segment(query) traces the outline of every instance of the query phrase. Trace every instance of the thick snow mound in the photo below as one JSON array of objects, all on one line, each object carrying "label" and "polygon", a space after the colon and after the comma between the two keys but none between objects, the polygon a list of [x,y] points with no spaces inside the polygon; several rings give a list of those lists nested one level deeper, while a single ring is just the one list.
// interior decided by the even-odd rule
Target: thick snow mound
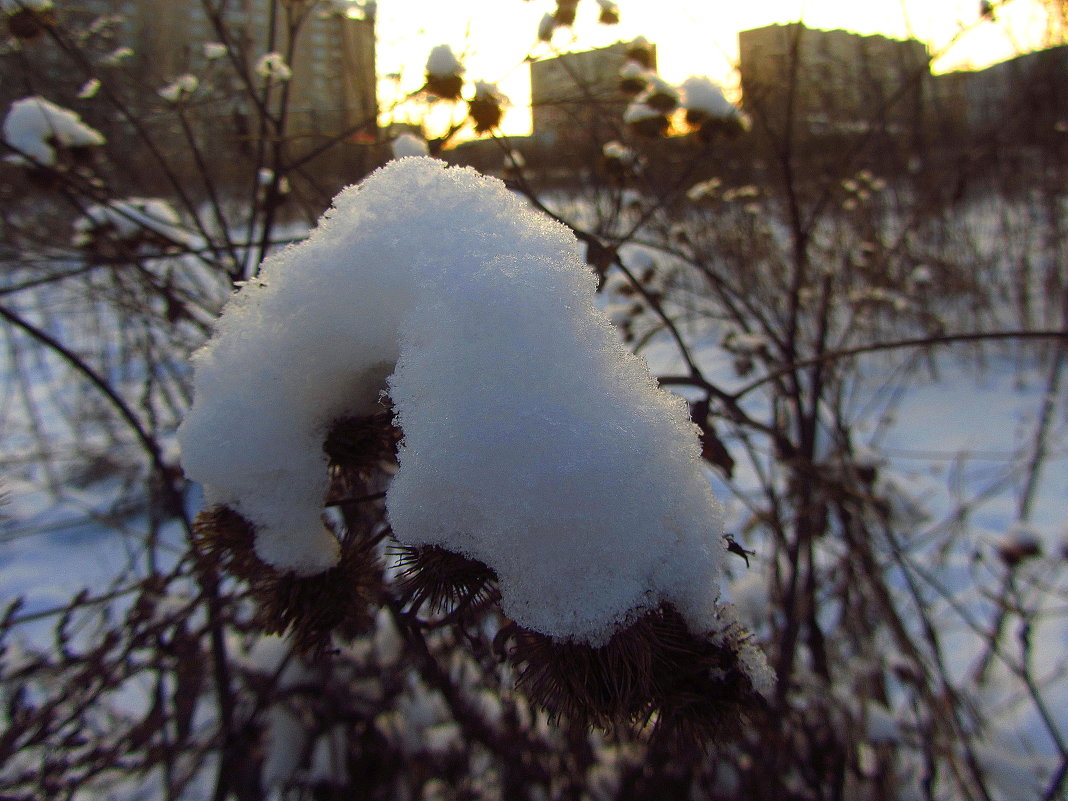
[{"label": "thick snow mound", "polygon": [[39,96],[32,96],[13,102],[3,123],[3,137],[6,142],[44,165],[54,165],[56,156],[55,146],[68,147],[100,146],[106,141],[103,135],[83,122],[76,112],[58,106]]},{"label": "thick snow mound", "polygon": [[567,229],[525,206],[498,181],[424,157],[394,160],[357,186],[344,190],[308,240],[273,257],[227,307],[215,337],[196,357],[195,402],[179,433],[187,474],[206,485],[210,501],[231,504],[258,526],[257,552],[277,567],[310,573],[333,564],[336,547],[318,518],[329,476],[321,445],[332,420],[372,411],[385,375],[404,438],[387,505],[395,536],[407,545],[435,544],[480,560],[498,573],[505,612],[522,625],[550,635],[599,642],[636,614],[667,600],[675,604],[697,632],[711,630],[723,549],[720,512],[702,468],[697,434],[683,400],[659,389],[642,361],[623,348],[608,319],[594,307],[595,278],[582,261],[577,241]]}]

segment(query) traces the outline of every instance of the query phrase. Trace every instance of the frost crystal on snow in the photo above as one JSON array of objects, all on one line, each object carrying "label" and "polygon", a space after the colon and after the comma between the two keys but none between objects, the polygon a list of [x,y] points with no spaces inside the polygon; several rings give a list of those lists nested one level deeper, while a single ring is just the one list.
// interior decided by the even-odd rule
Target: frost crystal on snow
[{"label": "frost crystal on snow", "polygon": [[396,538],[407,545],[434,544],[481,561],[497,572],[504,611],[523,626],[549,635],[602,643],[616,627],[667,600],[676,606],[695,632],[714,631],[721,561],[721,513],[701,464],[698,437],[683,399],[660,390],[641,359],[625,349],[607,318],[594,305],[596,282],[571,231],[526,206],[499,181],[424,157],[393,161],[341,195],[306,241],[266,260],[258,282],[244,286],[225,310],[214,338],[195,357],[195,402],[179,433],[186,473],[206,486],[209,502],[230,504],[256,525],[259,556],[278,567],[309,574],[333,565],[338,547],[319,519],[329,477],[322,442],[333,420],[374,412],[385,377],[404,438],[386,507]]},{"label": "frost crystal on snow", "polygon": [[98,146],[105,143],[104,135],[82,122],[77,113],[54,104],[38,96],[32,96],[13,102],[3,124],[3,137],[8,144],[30,156],[38,162],[47,165],[54,165],[56,155],[55,146],[70,147]]}]

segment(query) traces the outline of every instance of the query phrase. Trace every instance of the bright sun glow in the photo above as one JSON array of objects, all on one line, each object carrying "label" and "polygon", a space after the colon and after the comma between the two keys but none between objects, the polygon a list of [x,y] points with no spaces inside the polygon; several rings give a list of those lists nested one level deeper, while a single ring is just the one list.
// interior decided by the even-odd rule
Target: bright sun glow
[{"label": "bright sun glow", "polygon": [[[705,74],[729,87],[736,86],[737,34],[742,30],[801,19],[811,27],[919,39],[928,45],[936,72],[985,66],[1043,45],[1046,18],[1039,0],[1009,0],[996,4],[996,21],[981,18],[979,0],[901,0],[895,3],[870,3],[853,0],[774,0],[757,3],[731,3],[702,0],[618,0],[622,21],[610,26],[597,24],[598,4],[592,0],[580,2],[575,26],[557,30],[551,46],[536,41],[539,21],[556,6],[553,0],[381,0],[378,5],[378,57],[381,106],[386,109],[422,85],[427,54],[433,46],[446,43],[463,56],[467,78],[496,82],[514,104],[504,120],[503,131],[517,135],[529,132],[529,69],[526,59],[552,56],[555,51],[584,50],[643,35],[657,46],[660,74],[675,84],[694,74]],[[432,132],[448,125],[451,113],[457,121],[464,116],[463,104],[442,104],[428,113],[425,104],[408,104],[391,118],[425,122]]]}]

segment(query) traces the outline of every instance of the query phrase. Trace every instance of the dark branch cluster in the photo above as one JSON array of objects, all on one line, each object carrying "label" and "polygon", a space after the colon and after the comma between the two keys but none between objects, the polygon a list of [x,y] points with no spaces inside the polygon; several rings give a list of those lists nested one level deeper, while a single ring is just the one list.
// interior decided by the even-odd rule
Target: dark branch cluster
[{"label": "dark branch cluster", "polygon": [[261,560],[254,550],[255,527],[231,508],[216,505],[197,516],[194,528],[196,545],[203,560],[249,583],[250,593],[258,605],[257,622],[265,632],[282,634],[290,632],[299,651],[314,652],[330,647],[333,634],[348,640],[363,632],[370,623],[368,607],[379,599],[382,585],[381,567],[375,555],[374,543],[358,537],[346,536],[341,538],[341,557],[339,563],[325,572],[310,576],[298,576],[291,572],[281,572]]}]

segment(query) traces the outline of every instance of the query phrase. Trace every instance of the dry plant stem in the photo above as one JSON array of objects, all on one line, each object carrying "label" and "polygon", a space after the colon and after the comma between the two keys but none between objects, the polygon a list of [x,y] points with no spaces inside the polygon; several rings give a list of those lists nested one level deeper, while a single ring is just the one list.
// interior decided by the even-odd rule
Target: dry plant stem
[{"label": "dry plant stem", "polygon": [[[133,431],[148,455],[165,492],[167,509],[181,520],[188,538],[192,538],[192,526],[184,511],[184,500],[172,481],[170,470],[164,461],[157,442],[143,427],[137,416],[111,386],[77,355],[51,336],[6,308],[0,306],[0,317],[28,333],[57,354],[101,392]],[[208,613],[213,664],[223,740],[219,774],[215,797],[219,801],[226,795],[226,771],[235,746],[233,739],[233,702],[229,666],[223,632],[221,600],[217,576],[211,568],[204,568],[199,575]]]},{"label": "dry plant stem", "polygon": [[203,152],[190,125],[184,104],[180,104],[177,114],[187,145],[196,163],[198,172],[208,196],[213,215],[224,243],[225,250],[232,266],[229,275],[231,281],[239,280],[240,274],[237,269],[240,259],[231,235],[230,224],[225,215],[212,174],[205,161]]},{"label": "dry plant stem", "polygon": [[[966,332],[909,338],[892,342],[874,343],[825,353],[818,357],[799,360],[795,364],[776,369],[731,393],[729,397],[736,401],[758,388],[787,374],[796,369],[824,362],[832,362],[864,354],[891,350],[925,348],[929,346],[970,342],[1027,340],[1064,340],[1068,334],[1061,330],[1013,330],[986,332]],[[679,384],[685,382],[687,378],[670,376],[661,379],[662,382]]]},{"label": "dry plant stem", "polygon": [[[124,121],[132,127],[138,138],[149,150],[156,164],[163,172],[171,188],[180,200],[204,240],[210,242],[211,238],[200,220],[195,203],[185,190],[184,186],[172,168],[168,160],[137,116],[128,107],[117,94],[113,92],[105,81],[101,81],[100,91]],[[97,77],[95,70],[82,51],[61,35],[56,27],[51,27],[47,31],[57,44],[79,67],[87,78]]]},{"label": "dry plant stem", "polygon": [[[615,249],[610,249],[611,260],[623,273],[630,283],[655,312],[671,335],[682,357],[690,370],[690,375],[686,378],[672,382],[676,384],[687,383],[698,387],[715,396],[725,407],[732,419],[745,426],[768,434],[775,434],[769,427],[751,418],[735,401],[729,394],[707,381],[693,358],[690,348],[660,302],[650,295],[648,291],[626,266]],[[535,207],[558,222],[567,226],[579,240],[595,249],[604,250],[605,246],[598,238],[557,215],[547,208],[530,188],[519,188]],[[659,383],[667,385],[662,378]]]},{"label": "dry plant stem", "polygon": [[[1033,437],[1025,484],[1020,496],[1018,514],[1020,520],[1025,521],[1030,519],[1034,500],[1041,477],[1041,472],[1048,455],[1050,430],[1055,413],[1059,391],[1063,376],[1068,346],[1068,334],[1064,334],[1054,345],[1055,349],[1050,364],[1038,420]],[[1068,325],[1068,314],[1066,314],[1066,325]]]},{"label": "dry plant stem", "polygon": [[[951,741],[960,742],[964,752],[964,759],[969,781],[965,782],[961,776],[960,788],[970,798],[977,797],[985,801],[992,801],[984,777],[975,754],[969,733],[970,727],[963,721],[959,694],[950,681],[939,638],[930,617],[925,611],[927,607],[920,589],[915,580],[916,566],[911,564],[896,537],[889,529],[884,529],[884,537],[890,546],[894,558],[902,568],[902,573],[915,606],[919,613],[919,617],[930,654],[937,672],[942,697],[948,702],[944,711],[946,728],[945,732]],[[939,710],[943,706],[939,704],[931,707],[932,711]],[[955,768],[955,760],[950,760],[950,766]]]},{"label": "dry plant stem", "polygon": [[[278,205],[278,195],[284,158],[290,94],[290,81],[283,81],[272,138],[270,153],[271,180],[267,188],[258,253],[255,263],[262,264],[272,247],[272,233]],[[311,10],[311,6],[301,9],[295,4],[285,5],[286,18],[285,22],[286,50],[283,57],[287,65],[295,63],[296,41],[306,15]],[[275,42],[275,17],[277,5],[272,3],[269,42]],[[264,106],[268,105],[272,85],[269,79],[264,87]]]},{"label": "dry plant stem", "polygon": [[15,294],[25,291],[60,282],[85,275],[89,273],[103,268],[105,264],[95,263],[83,265],[77,268],[60,273],[26,281],[20,284],[0,288],[0,297],[11,294]]},{"label": "dry plant stem", "polygon": [[1056,722],[1048,706],[1044,700],[1040,689],[1036,681],[1032,664],[1033,655],[1032,640],[1032,623],[1030,619],[1026,618],[1021,621],[1017,636],[1021,654],[1018,666],[1015,672],[1025,685],[1053,743],[1057,749],[1062,762],[1068,760],[1068,742]]},{"label": "dry plant stem", "polygon": [[28,421],[30,429],[39,452],[42,456],[43,470],[50,491],[58,498],[61,483],[52,461],[39,412],[30,392],[30,379],[26,374],[15,338],[14,329],[7,329],[5,333],[9,359],[16,374],[17,391]]},{"label": "dry plant stem", "polygon": [[388,597],[385,602],[393,623],[402,634],[417,658],[419,673],[428,686],[439,691],[445,700],[454,720],[458,723],[468,739],[479,742],[488,749],[501,755],[505,760],[504,764],[521,775],[526,782],[546,783],[550,778],[540,766],[524,758],[523,754],[537,754],[545,750],[545,746],[530,735],[514,732],[515,739],[500,737],[498,733],[463,697],[462,693],[441,667],[429,647],[424,634],[420,628],[409,625],[406,612],[402,611],[400,601]]}]

